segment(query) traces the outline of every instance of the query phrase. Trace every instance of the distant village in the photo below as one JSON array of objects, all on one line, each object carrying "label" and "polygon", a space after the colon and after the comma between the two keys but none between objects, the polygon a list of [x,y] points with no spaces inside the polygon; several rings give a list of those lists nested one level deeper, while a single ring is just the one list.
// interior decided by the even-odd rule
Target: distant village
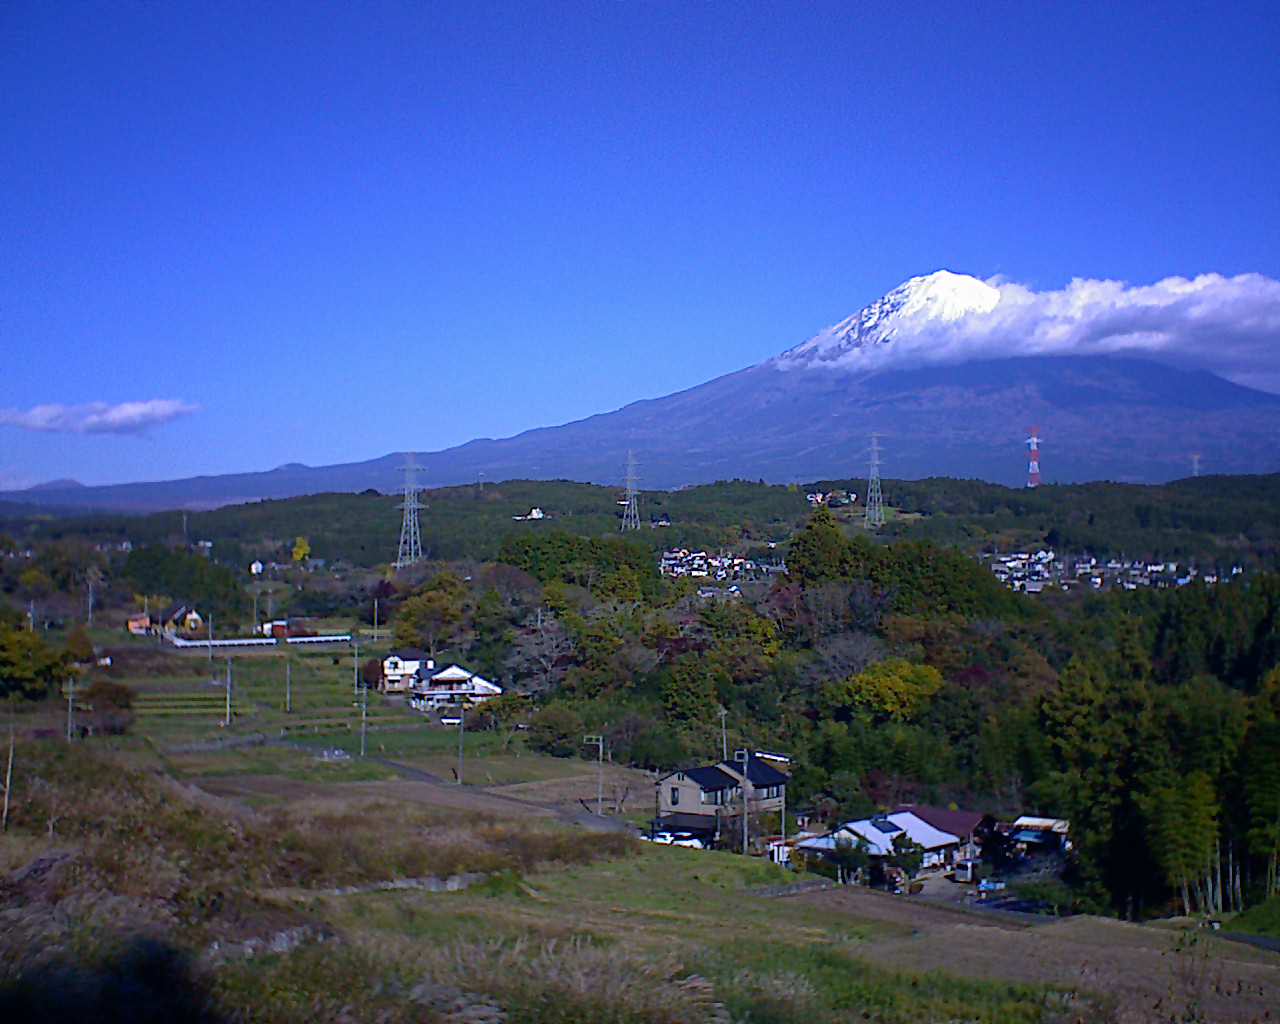
[{"label": "distant village", "polygon": [[711,554],[706,551],[681,548],[663,551],[658,568],[663,577],[704,579],[724,582],[766,579],[787,572],[785,563],[780,559],[767,563],[731,554]]},{"label": "distant village", "polygon": [[982,554],[980,558],[1000,581],[1012,590],[1033,594],[1049,589],[1135,590],[1141,588],[1168,588],[1184,586],[1196,581],[1211,585],[1244,572],[1238,564],[1226,572],[1202,572],[1195,567],[1174,562],[1119,559],[1102,560],[1090,555],[1060,556],[1052,550],[1042,550],[1003,554]]}]

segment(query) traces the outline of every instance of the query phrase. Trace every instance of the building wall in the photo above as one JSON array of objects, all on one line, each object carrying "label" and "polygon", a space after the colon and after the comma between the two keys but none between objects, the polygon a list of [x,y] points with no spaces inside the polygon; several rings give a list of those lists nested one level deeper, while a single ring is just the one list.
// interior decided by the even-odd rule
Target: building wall
[{"label": "building wall", "polygon": [[[659,782],[659,810],[661,814],[674,813],[684,813],[714,816],[718,809],[715,803],[702,803],[702,791],[697,783],[678,772]],[[673,797],[678,792],[678,800]]]},{"label": "building wall", "polygon": [[[722,791],[723,804],[714,803],[715,794],[711,792],[704,794],[697,783],[679,773],[659,781],[659,814],[678,813],[689,813],[713,816],[718,813],[729,816],[740,814],[742,797],[740,788]],[[781,812],[784,802],[782,795],[765,799],[756,797],[759,791],[749,791],[748,796],[750,814]],[[678,792],[678,800],[672,798]]]}]

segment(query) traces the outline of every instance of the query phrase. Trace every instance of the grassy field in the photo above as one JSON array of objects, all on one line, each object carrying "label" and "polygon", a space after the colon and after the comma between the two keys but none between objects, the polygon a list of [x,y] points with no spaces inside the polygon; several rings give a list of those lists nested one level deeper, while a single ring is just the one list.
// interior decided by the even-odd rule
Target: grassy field
[{"label": "grassy field", "polygon": [[[852,889],[765,899],[756,890],[801,880],[759,860],[647,844],[576,827],[597,792],[594,762],[537,756],[491,732],[464,732],[463,786],[455,784],[458,734],[378,697],[371,704],[368,757],[361,759],[349,653],[292,652],[293,712],[283,710],[284,657],[275,652],[233,658],[233,719],[225,725],[225,665],[147,648],[120,659],[114,677],[135,691],[136,720],[132,734],[77,742],[34,741],[18,748],[11,828],[0,841],[0,1020],[93,1015],[95,1005],[147,995],[161,1019],[326,1021],[577,1022],[897,1022],[1254,1021],[1280,1000],[1280,957],[1206,936],[1079,917],[1037,928]],[[647,817],[653,782],[645,773],[606,765],[605,802],[627,819]],[[481,871],[487,880],[459,893],[377,888],[398,880]],[[1257,913],[1242,924],[1265,935],[1271,918]]]},{"label": "grassy field", "polygon": [[[145,641],[121,643],[117,636],[110,678],[133,691],[134,726],[128,736],[97,740],[133,766],[159,768],[178,778],[195,782],[242,777],[321,783],[388,781],[411,769],[450,783],[457,781],[459,731],[434,725],[402,703],[370,692],[366,711],[362,692],[355,689],[351,649],[238,652],[209,659],[202,651],[178,653]],[[527,751],[520,735],[505,738],[491,731],[463,731],[462,781],[467,788],[519,787],[513,796],[558,807],[580,807],[583,800],[594,805],[597,789],[595,764],[584,760],[555,758]],[[605,802],[626,812],[647,812],[652,786],[647,774],[606,764]],[[232,683],[230,724],[226,724],[228,661]],[[365,758],[360,758],[362,709],[366,716]],[[335,749],[348,755],[341,760],[320,756]],[[49,724],[56,728],[62,720],[55,708]]]},{"label": "grassy field", "polygon": [[[784,880],[778,868],[730,855],[648,847],[628,837],[566,829],[547,821],[373,799],[364,784],[310,785],[260,810],[217,798],[163,775],[120,768],[105,751],[53,742],[22,745],[12,825],[0,842],[4,865],[38,865],[5,883],[0,952],[0,1015],[10,1020],[91,1011],[102,993],[141,991],[159,1019],[202,1019],[571,1022],[844,1021],[853,1012],[879,1021],[1058,1021],[1067,996],[1039,985],[979,982],[934,973],[908,974],[868,963],[862,955],[879,937],[910,934],[890,924],[867,924],[819,906],[752,896],[752,889]],[[485,871],[489,879],[466,892],[361,891],[335,896],[333,886],[360,886],[460,871]],[[280,952],[244,956],[245,944],[274,943]]]},{"label": "grassy field", "polygon": [[1231,919],[1226,928],[1231,931],[1262,936],[1280,940],[1280,897],[1274,897]]}]

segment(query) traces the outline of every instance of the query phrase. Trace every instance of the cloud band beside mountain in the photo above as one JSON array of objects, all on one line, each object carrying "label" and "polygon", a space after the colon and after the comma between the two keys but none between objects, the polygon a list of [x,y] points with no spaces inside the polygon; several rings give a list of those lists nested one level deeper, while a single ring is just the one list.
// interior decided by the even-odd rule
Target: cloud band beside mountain
[{"label": "cloud band beside mountain", "polygon": [[174,399],[154,399],[113,404],[98,402],[75,405],[49,404],[35,406],[28,410],[0,409],[0,425],[8,425],[31,431],[85,434],[141,434],[152,428],[199,411],[199,406]]},{"label": "cloud band beside mountain", "polygon": [[906,317],[885,342],[846,351],[830,362],[848,369],[873,369],[1015,356],[1141,354],[1185,367],[1209,370],[1238,383],[1280,393],[1280,281],[1252,273],[1229,277],[1209,273],[1190,279],[1173,276],[1144,287],[1113,280],[1076,279],[1060,290],[1040,291],[996,277],[986,283],[1000,291],[1000,300],[990,312],[972,312],[952,321]]}]

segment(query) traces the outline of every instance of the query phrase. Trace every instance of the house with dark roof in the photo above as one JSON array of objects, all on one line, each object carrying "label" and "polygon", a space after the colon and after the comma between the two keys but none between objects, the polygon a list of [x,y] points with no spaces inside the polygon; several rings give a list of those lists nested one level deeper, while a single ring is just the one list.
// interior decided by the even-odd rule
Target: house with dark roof
[{"label": "house with dark roof", "polygon": [[194,607],[183,603],[175,603],[165,610],[158,619],[162,632],[169,634],[174,634],[183,632],[194,633],[204,627],[204,619]]},{"label": "house with dark roof", "polygon": [[996,822],[993,816],[974,811],[960,809],[944,808],[921,804],[902,804],[893,813],[909,812],[939,831],[956,836],[961,842],[956,855],[959,860],[979,857],[979,846],[995,827]]},{"label": "house with dark roof", "polygon": [[420,669],[434,670],[434,663],[425,652],[413,647],[400,647],[392,650],[382,662],[382,690],[389,693],[404,693],[409,689]]},{"label": "house with dark roof", "polygon": [[781,813],[785,807],[785,789],[790,777],[753,752],[748,756],[745,768],[740,761],[724,761],[714,765],[692,767],[671,772],[657,780],[655,830],[689,832],[699,836],[714,839],[727,830],[735,820],[740,828],[745,793],[748,817],[769,813]]}]

